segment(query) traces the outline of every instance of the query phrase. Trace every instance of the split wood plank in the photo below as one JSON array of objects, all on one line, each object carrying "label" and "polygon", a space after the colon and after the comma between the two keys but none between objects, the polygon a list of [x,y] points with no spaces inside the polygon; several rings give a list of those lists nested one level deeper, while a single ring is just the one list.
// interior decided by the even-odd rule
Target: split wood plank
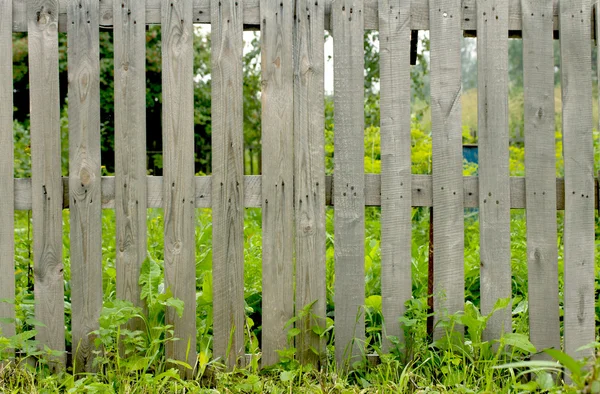
[{"label": "split wood plank", "polygon": [[[115,100],[114,106],[115,116],[115,173],[116,244],[117,298],[131,301],[134,305],[144,308],[145,303],[141,301],[139,281],[142,265],[146,257],[147,249],[147,212],[146,157],[146,86],[145,75],[146,57],[145,0],[123,0],[123,2],[114,2],[114,14],[115,26],[114,30]],[[130,330],[143,329],[142,321],[138,319],[127,325]]]},{"label": "split wood plank", "polygon": [[[481,314],[490,314],[499,299],[511,298],[511,244],[510,221],[509,151],[508,98],[508,3],[504,0],[478,0],[477,7],[478,112],[479,158],[480,254]],[[490,341],[498,339],[505,333],[512,332],[512,308],[509,306],[494,313],[487,323],[484,338]]]},{"label": "split wood plank", "polygon": [[334,142],[335,156],[334,183],[339,186],[334,189],[336,205],[334,214],[335,258],[335,354],[338,368],[346,369],[361,357],[365,334],[363,306],[365,302],[364,249],[365,224],[364,199],[365,188],[364,181],[364,46],[364,7],[363,0],[344,0],[335,3],[332,7],[332,21],[334,41],[334,85],[335,125]]},{"label": "split wood plank", "polygon": [[[428,1],[411,1],[410,30],[430,30]],[[260,0],[246,0],[243,5],[242,16],[245,29],[252,30],[258,29],[260,25]],[[365,0],[363,12],[364,16],[364,28],[370,30],[379,30],[379,0]],[[462,0],[463,11],[461,25],[462,30],[474,31],[477,29],[476,4],[477,0]],[[211,23],[211,0],[193,0],[193,22],[199,24]],[[13,0],[13,32],[23,32],[27,30],[25,6],[25,0]],[[509,31],[518,31],[522,30],[522,20],[520,0],[509,0]],[[100,6],[100,23],[102,27],[109,28],[113,26],[114,22],[113,2],[120,2],[116,0],[103,0]],[[161,24],[161,0],[147,0],[146,24]],[[331,29],[331,11],[333,0],[322,0],[317,3],[325,9],[324,29]],[[59,31],[66,31],[66,8],[67,0],[60,0]],[[558,31],[558,0],[553,0],[553,30]]]},{"label": "split wood plank", "polygon": [[99,2],[91,0],[76,0],[68,3],[68,48],[69,110],[69,182],[71,254],[72,318],[72,339],[76,371],[93,371],[94,347],[94,337],[89,334],[99,328],[99,318],[102,308],[102,260],[101,235],[102,231],[101,210],[100,144],[99,43]]},{"label": "split wood plank", "polygon": [[304,308],[311,304],[311,315],[303,317],[296,322],[296,326],[301,332],[296,338],[297,352],[300,362],[316,365],[324,358],[325,345],[322,339],[312,331],[313,327],[325,328],[326,305],[326,213],[325,196],[326,192],[324,148],[325,144],[324,129],[324,5],[314,0],[299,0],[296,4],[294,55],[295,72],[294,79],[294,151],[296,240],[295,245],[296,267],[296,316]]},{"label": "split wood plank", "polygon": [[[194,134],[193,47],[192,0],[171,0],[162,2],[162,65],[164,173],[163,177],[164,229],[164,250],[165,284],[172,292],[173,296],[183,301],[184,307],[181,317],[174,308],[167,308],[166,323],[174,326],[173,337],[179,340],[167,342],[166,351],[167,357],[186,363],[193,367],[196,361],[196,291],[195,248],[194,159]],[[180,368],[181,373],[188,378],[193,377],[193,369]]]},{"label": "split wood plank", "polygon": [[[461,99],[461,4],[461,0],[442,0],[437,2],[430,2],[431,85],[432,153],[434,251],[436,263],[434,267],[434,307],[436,324],[450,314],[464,310],[464,211],[462,206],[463,196],[463,159],[462,152]],[[439,338],[445,334],[444,328],[439,326],[435,329],[434,338]]]},{"label": "split wood plank", "polygon": [[[214,355],[222,359],[229,368],[244,364],[245,359],[244,334],[245,321],[244,298],[244,214],[243,119],[243,72],[242,67],[243,45],[243,14],[244,0],[212,0],[211,14],[212,114],[212,166],[213,176],[212,188],[213,242],[213,271]],[[262,206],[261,201],[257,200],[257,206]]]},{"label": "split wood plank", "polygon": [[[13,177],[14,163],[13,118],[13,83],[12,79],[13,73],[12,66],[12,0],[0,0],[0,7],[0,182],[3,186],[0,190],[0,215],[4,222],[0,229],[0,272],[4,273],[0,277],[0,319],[15,319],[15,310],[13,302],[15,298],[14,222],[15,198]],[[15,335],[15,322],[0,322],[0,336],[9,337]]]},{"label": "split wood plank", "polygon": [[405,302],[412,297],[411,256],[412,217],[411,198],[411,163],[410,50],[410,2],[399,0],[380,0],[379,9],[384,11],[379,14],[380,38],[381,96],[381,259],[381,287],[384,324],[384,351],[390,351],[393,343],[386,337],[396,337],[402,344],[404,331],[399,322],[405,311]]},{"label": "split wood plank", "polygon": [[560,349],[560,335],[558,285],[557,219],[554,209],[556,203],[554,113],[554,65],[552,25],[552,4],[546,0],[523,0],[523,42],[525,147],[527,244],[528,256],[528,289],[530,336],[532,344],[540,351],[546,348]]},{"label": "split wood plank", "polygon": [[262,170],[262,295],[262,354],[261,361],[263,366],[275,364],[280,360],[277,351],[289,347],[286,323],[294,316],[293,258],[294,235],[294,202],[293,198],[294,166],[293,71],[293,39],[294,11],[293,2],[277,0],[261,0],[261,47],[262,155],[264,164]]},{"label": "split wood plank", "polygon": [[[58,36],[57,32],[58,0],[28,1],[28,36],[30,87],[32,171],[32,202],[34,257],[34,295],[36,303],[35,311],[36,319],[45,325],[37,328],[38,332],[36,338],[42,345],[58,351],[65,351],[64,312],[64,283],[62,253],[62,195],[60,115],[58,66]],[[55,360],[59,364],[64,364],[67,358],[63,355]]]},{"label": "split wood plank", "polygon": [[594,148],[592,132],[593,125],[592,112],[591,41],[583,38],[590,29],[591,4],[589,0],[561,0],[560,5],[560,19],[561,79],[563,114],[562,120],[565,175],[564,260],[564,340],[565,352],[573,357],[580,358],[593,356],[593,349],[577,350],[583,346],[592,343],[595,339],[595,223],[594,200]]}]

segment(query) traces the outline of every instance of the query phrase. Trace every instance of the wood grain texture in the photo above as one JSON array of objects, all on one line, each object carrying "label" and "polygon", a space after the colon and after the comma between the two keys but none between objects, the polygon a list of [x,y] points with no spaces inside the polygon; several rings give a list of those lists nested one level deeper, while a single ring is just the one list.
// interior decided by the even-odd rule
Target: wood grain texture
[{"label": "wood grain texture", "polygon": [[[64,312],[64,284],[62,254],[62,191],[59,86],[58,71],[58,37],[57,30],[58,0],[41,0],[27,2],[29,19],[28,32],[30,86],[32,174],[32,200],[34,255],[34,273],[35,281],[34,294],[36,302],[36,319],[46,325],[39,328],[36,338],[42,345],[58,351],[65,351]],[[57,357],[58,364],[64,364],[66,357]]]},{"label": "wood grain texture", "polygon": [[[410,30],[429,30],[429,8],[427,0],[411,0]],[[260,0],[246,0],[243,5],[242,15],[244,28],[250,30],[257,30],[260,25]],[[477,27],[476,6],[477,0],[462,0],[463,13],[460,26],[464,30],[475,31]],[[379,29],[379,0],[364,0],[364,29]],[[193,0],[193,23],[211,23],[211,0]],[[26,0],[13,0],[14,4],[13,11],[13,31],[20,32],[27,30],[27,24],[24,4]],[[520,31],[522,27],[522,20],[520,0],[509,0],[509,30],[514,31]],[[114,25],[114,16],[113,1],[119,2],[119,0],[103,0],[100,6],[100,16],[101,26],[109,28]],[[147,0],[146,24],[161,24],[161,0]],[[331,29],[331,11],[333,0],[321,0],[318,4],[325,8],[325,29]],[[59,31],[66,31],[66,5],[68,0],[60,0]],[[553,29],[558,31],[558,0],[553,0]]]},{"label": "wood grain texture", "polygon": [[564,339],[565,352],[573,357],[580,358],[593,356],[593,349],[577,350],[583,346],[592,343],[595,339],[595,238],[594,185],[594,156],[592,108],[591,47],[590,40],[582,38],[590,28],[591,2],[587,0],[562,0],[560,4],[560,17],[561,79],[563,114],[563,151],[565,171],[564,264]]},{"label": "wood grain texture", "polygon": [[[504,0],[480,0],[477,4],[477,12],[478,115],[479,157],[480,254],[481,312],[486,315],[492,312],[498,299],[511,298],[511,253],[509,163],[508,89],[508,3]],[[512,333],[512,309],[510,306],[494,313],[487,323],[484,338],[490,341],[499,339],[503,333]]]},{"label": "wood grain texture", "polygon": [[539,350],[553,347],[560,350],[560,338],[558,282],[557,219],[553,208],[556,204],[554,114],[554,68],[553,64],[552,7],[547,0],[523,0],[523,35],[525,150],[528,275],[528,290],[530,337],[532,344]]},{"label": "wood grain texture", "polygon": [[[165,285],[171,289],[174,297],[183,301],[184,307],[182,317],[178,316],[174,308],[167,308],[166,322],[174,326],[173,337],[180,340],[167,342],[166,353],[167,357],[194,365],[196,361],[196,293],[195,260],[194,157],[193,58],[193,47],[192,0],[171,0],[162,2],[162,81],[163,103],[163,153],[164,173],[163,180]],[[180,368],[180,372],[188,378],[193,376],[193,370]]]},{"label": "wood grain texture", "polygon": [[315,325],[325,329],[326,304],[326,262],[325,255],[326,229],[325,183],[324,130],[324,8],[323,4],[312,0],[298,0],[296,4],[294,55],[294,191],[295,217],[296,295],[295,302],[297,315],[302,308],[312,304],[311,315],[296,321],[296,327],[302,331],[296,338],[297,354],[301,362],[316,365],[324,357],[325,345],[322,339],[311,330]]},{"label": "wood grain texture", "polygon": [[335,122],[334,145],[335,152],[334,183],[339,186],[334,191],[336,206],[334,213],[335,261],[335,355],[338,368],[346,369],[361,356],[365,334],[363,305],[365,301],[364,250],[365,224],[364,203],[364,93],[363,0],[342,0],[334,3],[332,7],[332,21],[334,41],[334,88]]},{"label": "wood grain texture", "polygon": [[[405,312],[404,303],[412,297],[411,256],[412,214],[411,201],[411,157],[410,72],[410,2],[398,0],[380,0],[378,9],[386,11],[379,14],[380,67],[381,83],[380,100],[381,114],[381,279],[382,306],[385,328],[384,335],[398,338],[402,344],[404,331],[401,327],[399,319]],[[385,352],[391,350],[392,342],[386,339],[383,344]]]},{"label": "wood grain texture", "polygon": [[[0,0],[0,7],[0,182],[3,186],[0,190],[0,216],[4,222],[0,229],[0,272],[4,273],[0,276],[0,319],[15,319],[15,313],[14,304],[1,301],[2,299],[9,300],[15,300],[14,221],[15,196],[13,179],[14,161],[13,124],[13,85],[12,78],[13,74],[12,67],[12,0]],[[0,335],[11,338],[15,333],[15,323],[0,323]]]},{"label": "wood grain texture", "polygon": [[[422,175],[412,174],[411,179],[411,206],[416,207],[431,207],[433,203],[432,192],[432,177],[428,175]],[[244,208],[260,208],[262,204],[262,188],[261,176],[251,175],[243,177],[244,189]],[[212,176],[196,176],[194,180],[195,186],[195,208],[212,208]],[[14,179],[15,201],[15,210],[31,210],[31,178],[26,178]],[[365,206],[381,206],[381,176],[377,174],[364,174],[365,188]],[[477,176],[465,176],[463,180],[463,208],[479,208],[479,181]],[[526,209],[525,177],[510,177],[510,203],[511,209]],[[148,208],[163,208],[163,178],[159,176],[147,176]],[[105,176],[102,180],[102,209],[115,209],[115,177]],[[556,197],[556,210],[564,210],[564,179],[558,177],[555,181]],[[332,176],[325,176],[325,197],[326,205],[333,206],[334,202],[332,195],[334,187]],[[63,209],[69,208],[68,195],[69,195],[68,178],[63,178]],[[599,196],[596,191],[595,197],[596,203]],[[597,189],[598,183],[596,179],[595,184]]]},{"label": "wood grain texture", "polygon": [[261,0],[261,47],[262,155],[263,159],[262,174],[262,264],[262,365],[266,366],[279,362],[278,350],[288,348],[286,323],[294,316],[293,258],[294,242],[294,201],[293,197],[294,171],[294,162],[293,61],[292,55],[294,14],[293,1]]},{"label": "wood grain texture", "polygon": [[[434,251],[436,264],[434,266],[434,307],[436,324],[446,316],[464,310],[464,212],[461,202],[463,200],[461,103],[461,57],[460,53],[461,41],[460,21],[461,17],[461,0],[442,0],[430,3],[431,84],[432,151]],[[433,334],[436,339],[445,334],[445,329],[438,327]]]},{"label": "wood grain texture", "polygon": [[[214,355],[221,358],[230,368],[244,363],[244,333],[245,321],[244,298],[244,238],[243,231],[244,209],[243,124],[243,72],[242,67],[243,35],[243,0],[212,0],[211,16],[212,112],[212,141],[213,151],[212,162],[213,180],[212,184],[213,244]],[[258,206],[263,205],[258,199]]]},{"label": "wood grain texture", "polygon": [[98,2],[91,0],[79,0],[68,3],[68,21],[69,139],[69,182],[71,254],[72,296],[72,341],[75,354],[74,363],[77,371],[93,371],[94,347],[94,337],[88,334],[99,327],[98,321],[102,306],[101,191],[100,164],[100,107],[99,84],[99,45]]},{"label": "wood grain texture", "polygon": [[[134,305],[145,308],[140,296],[139,278],[142,264],[146,257],[147,233],[146,130],[146,96],[145,73],[146,57],[145,0],[125,0],[121,2],[114,2],[114,74],[115,94],[114,98],[115,124],[115,174],[116,244],[117,298],[131,301]],[[130,330],[143,329],[143,322],[138,319],[127,325]]]}]

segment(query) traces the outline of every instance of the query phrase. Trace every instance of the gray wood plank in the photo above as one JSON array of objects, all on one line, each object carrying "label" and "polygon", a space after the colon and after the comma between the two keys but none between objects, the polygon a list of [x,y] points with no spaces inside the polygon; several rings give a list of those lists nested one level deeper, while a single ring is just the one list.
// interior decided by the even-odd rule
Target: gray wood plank
[{"label": "gray wood plank", "polygon": [[[480,231],[480,282],[481,312],[486,315],[491,312],[498,299],[511,297],[511,259],[509,159],[508,96],[508,3],[504,0],[482,0],[477,3],[477,17],[478,104]],[[512,333],[512,308],[508,307],[495,313],[488,322],[484,334],[485,339],[490,341],[500,338],[503,332]]]},{"label": "gray wood plank", "polygon": [[364,253],[365,220],[364,211],[364,93],[363,0],[345,0],[332,5],[332,21],[334,40],[334,78],[335,132],[334,136],[335,156],[334,183],[341,186],[334,190],[336,208],[334,212],[335,262],[335,355],[338,368],[346,369],[361,356],[365,334],[363,305],[365,298]]},{"label": "gray wood plank", "polygon": [[261,0],[261,47],[262,155],[263,159],[262,174],[262,264],[262,365],[272,365],[279,361],[277,350],[286,349],[288,345],[286,324],[294,315],[293,259],[294,233],[294,202],[293,198],[294,170],[294,119],[293,104],[294,92],[293,58],[292,54],[294,13],[293,2],[285,2],[278,0]]},{"label": "gray wood plank", "polygon": [[221,358],[230,368],[237,364],[244,364],[244,332],[245,322],[244,299],[244,247],[243,224],[244,214],[243,119],[243,72],[242,68],[243,42],[243,0],[211,0],[212,86],[212,166],[213,252],[214,355]]},{"label": "gray wood plank", "polygon": [[[432,152],[434,251],[436,264],[434,266],[434,307],[436,324],[447,314],[452,314],[464,310],[464,211],[461,203],[463,200],[461,104],[461,57],[460,53],[461,39],[460,23],[461,17],[461,0],[442,0],[430,3],[431,85]],[[434,333],[435,339],[445,334],[444,329],[437,328]]]},{"label": "gray wood plank", "polygon": [[[45,324],[45,327],[38,327],[37,339],[41,345],[59,351],[65,351],[64,312],[64,284],[62,254],[62,198],[60,120],[58,66],[58,44],[57,25],[58,1],[54,0],[28,1],[28,35],[30,86],[32,174],[32,200],[34,255],[34,271],[35,281],[34,294],[36,302],[36,319]],[[67,359],[63,356],[56,360],[60,365]]]},{"label": "gray wood plank", "polygon": [[317,365],[324,355],[325,345],[319,336],[312,331],[313,326],[325,327],[326,305],[326,267],[325,250],[326,234],[325,199],[326,185],[325,181],[324,132],[324,8],[323,4],[312,0],[298,0],[296,4],[294,55],[294,135],[295,211],[296,297],[296,315],[303,308],[312,303],[311,312],[313,316],[308,316],[296,322],[296,327],[302,331],[296,339],[297,354],[300,361]]},{"label": "gray wood plank", "polygon": [[[404,315],[405,310],[404,303],[412,297],[411,258],[412,215],[411,202],[411,157],[410,56],[410,2],[398,0],[379,0],[379,9],[384,11],[379,14],[380,69],[381,81],[380,101],[381,111],[381,272],[381,287],[384,322],[384,335],[398,338],[402,343],[404,332],[399,323],[399,318]],[[385,352],[391,350],[392,342],[386,339],[383,343]]]},{"label": "gray wood plank", "polygon": [[[117,297],[130,301],[135,305],[145,308],[140,296],[139,278],[141,266],[146,256],[147,236],[146,128],[146,96],[145,73],[146,57],[145,0],[125,0],[121,2],[114,2],[114,18],[115,22],[114,35],[115,94],[114,98],[115,124],[115,173],[116,245]],[[144,328],[141,320],[136,320],[126,326],[132,330]]]},{"label": "gray wood plank", "polygon": [[[411,1],[411,8],[410,29],[415,30],[429,30],[429,16],[428,1]],[[246,0],[243,5],[243,15],[244,27],[248,30],[258,30],[260,23],[260,0]],[[378,0],[364,0],[364,29],[379,29]],[[463,14],[461,22],[462,29],[476,31],[476,0],[462,0]],[[211,7],[211,0],[193,0],[193,23],[210,23]],[[25,9],[24,5],[26,0],[13,0],[14,4],[13,13],[14,17],[13,31],[18,32],[26,31],[27,27]],[[520,31],[522,27],[522,21],[520,0],[509,0],[509,30],[514,31]],[[161,0],[147,0],[146,23],[151,24],[161,24]],[[113,0],[102,0],[100,7],[100,16],[101,26],[109,28],[113,26],[114,21],[113,12]],[[322,0],[319,4],[325,8],[325,29],[331,29],[331,8],[333,0]],[[67,0],[60,0],[59,31],[66,31],[66,8]],[[553,29],[558,31],[558,0],[553,0]]]},{"label": "gray wood plank", "polygon": [[[432,177],[428,175],[422,175],[412,174],[411,179],[411,206],[416,207],[431,207],[433,203],[432,192]],[[262,204],[261,176],[249,175],[243,177],[244,189],[244,208],[260,208]],[[211,176],[196,176],[194,180],[195,185],[195,208],[212,208],[212,185]],[[15,210],[31,210],[31,178],[19,178],[14,180]],[[381,176],[377,174],[365,174],[365,206],[381,206]],[[147,200],[148,208],[163,208],[163,178],[159,176],[147,176]],[[463,207],[468,208],[479,208],[479,182],[477,176],[464,176],[463,181]],[[510,177],[510,203],[511,209],[526,209],[525,177]],[[102,209],[115,209],[115,177],[105,176],[102,180]],[[564,210],[564,179],[558,177],[555,181],[556,187],[556,210]],[[332,197],[333,181],[332,176],[325,176],[325,204],[331,206],[335,204]],[[63,209],[69,208],[68,193],[69,195],[68,178],[63,178]],[[597,209],[598,192],[595,192],[595,208]]]},{"label": "gray wood plank", "polygon": [[593,349],[578,351],[580,347],[592,343],[595,339],[595,260],[594,157],[592,108],[591,41],[583,38],[590,29],[591,2],[587,0],[562,0],[560,4],[560,18],[561,78],[563,113],[563,152],[565,168],[564,266],[564,344],[566,353],[577,358],[593,356]]},{"label": "gray wood plank", "polygon": [[94,337],[88,334],[99,327],[98,319],[102,308],[101,191],[100,164],[100,138],[99,47],[98,2],[91,0],[79,0],[68,3],[68,18],[69,122],[69,186],[71,242],[72,331],[75,371],[93,371],[94,347]]},{"label": "gray wood plank", "polygon": [[560,338],[558,284],[557,219],[553,209],[556,205],[554,114],[554,81],[552,19],[552,4],[545,0],[523,0],[523,47],[525,144],[527,239],[528,261],[528,289],[530,336],[531,341],[538,350],[553,347],[560,350]]},{"label": "gray wood plank", "polygon": [[[3,186],[0,190],[0,215],[4,222],[0,229],[0,270],[3,274],[0,278],[0,299],[14,300],[15,296],[14,233],[14,198],[15,198],[13,177],[14,163],[13,123],[12,40],[12,0],[2,0],[0,4],[0,182]],[[14,303],[0,302],[0,318],[14,319],[15,315]],[[15,333],[15,323],[0,323],[0,335],[11,338]]]},{"label": "gray wood plank", "polygon": [[[164,228],[164,247],[165,285],[172,290],[173,296],[184,302],[183,314],[180,318],[172,307],[167,310],[166,321],[174,326],[173,337],[179,340],[167,342],[166,352],[167,357],[188,363],[192,368],[196,361],[196,296],[195,259],[194,158],[194,110],[193,83],[193,47],[192,0],[171,0],[162,2],[162,75],[163,109],[163,152],[164,174],[163,178]],[[182,374],[187,377],[193,377],[193,369],[181,369]]]}]

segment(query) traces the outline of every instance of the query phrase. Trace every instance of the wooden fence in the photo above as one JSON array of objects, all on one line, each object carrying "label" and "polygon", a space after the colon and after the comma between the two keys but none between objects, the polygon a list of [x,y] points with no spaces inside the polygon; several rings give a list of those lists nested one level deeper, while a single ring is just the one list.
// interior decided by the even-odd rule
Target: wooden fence
[{"label": "wooden fence", "polygon": [[[92,370],[94,344],[88,333],[97,329],[102,303],[101,209],[116,209],[117,296],[141,305],[137,278],[146,253],[146,210],[152,207],[164,207],[164,253],[165,283],[185,305],[182,318],[169,309],[167,319],[180,341],[169,342],[166,356],[194,364],[196,357],[194,208],[213,208],[214,355],[231,365],[244,362],[244,257],[243,227],[244,207],[262,207],[263,229],[263,365],[278,361],[276,350],[287,347],[285,323],[302,307],[313,302],[312,313],[325,317],[325,208],[335,203],[335,348],[338,363],[360,354],[364,330],[364,268],[365,206],[381,206],[381,287],[386,335],[403,338],[398,320],[411,293],[411,206],[434,206],[434,286],[436,319],[464,308],[464,207],[480,207],[481,309],[487,314],[498,299],[511,296],[510,208],[526,208],[530,337],[536,348],[561,347],[558,282],[556,209],[564,209],[564,347],[569,354],[586,355],[576,349],[595,340],[595,186],[592,135],[592,3],[586,0],[449,0],[0,0],[0,218],[0,298],[14,298],[14,210],[33,210],[36,319],[44,323],[37,335],[40,344],[65,351],[61,210],[69,207],[73,353],[79,370]],[[410,92],[410,30],[430,30],[431,47],[432,176],[411,175]],[[212,24],[212,176],[197,177],[193,174],[193,23]],[[243,176],[242,33],[244,29],[261,29],[263,175]],[[164,177],[147,177],[145,142],[145,25],[162,25]],[[31,99],[32,179],[13,179],[12,104],[12,32],[28,32]],[[461,143],[461,37],[465,31],[476,31],[478,54],[479,124],[479,177],[464,177]],[[364,175],[364,92],[363,35],[366,28],[380,31],[381,101],[381,175]],[[526,178],[509,177],[508,88],[508,33],[522,30],[524,74]],[[100,177],[99,27],[114,28],[116,176]],[[335,168],[333,177],[324,176],[324,31],[330,28],[334,42],[335,132]],[[58,31],[68,32],[69,178],[61,179],[58,62]],[[553,37],[560,26],[565,178],[556,180],[555,170]],[[301,361],[316,360],[311,348],[323,352],[323,343],[309,328],[325,321],[306,318],[295,323],[301,331],[296,344]],[[493,316],[484,335],[490,340],[511,329],[511,310],[506,308]],[[0,302],[0,317],[14,317],[14,305]],[[3,335],[13,335],[15,326],[3,323]]]}]

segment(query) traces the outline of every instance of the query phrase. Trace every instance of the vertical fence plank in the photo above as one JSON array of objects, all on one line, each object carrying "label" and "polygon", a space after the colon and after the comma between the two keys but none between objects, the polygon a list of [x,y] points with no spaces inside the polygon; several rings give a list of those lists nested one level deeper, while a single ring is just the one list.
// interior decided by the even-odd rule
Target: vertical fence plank
[{"label": "vertical fence plank", "polygon": [[594,159],[592,129],[592,110],[591,43],[589,37],[591,18],[591,5],[589,0],[561,0],[560,5],[560,21],[561,77],[563,113],[562,121],[565,173],[564,262],[564,343],[566,352],[573,357],[593,356],[593,349],[578,351],[577,349],[594,341],[595,337],[595,260]]},{"label": "vertical fence plank", "polygon": [[293,70],[292,41],[294,8],[292,1],[268,0],[261,0],[260,5],[261,18],[262,142],[263,169],[262,176],[262,229],[263,233],[262,302],[262,365],[271,365],[279,361],[277,350],[288,348],[286,323],[293,317],[294,309],[293,266],[294,225],[293,188],[293,144]]},{"label": "vertical fence plank", "polygon": [[[13,171],[14,163],[13,121],[12,42],[12,0],[1,0],[0,5],[0,182],[3,186],[0,190],[0,216],[3,220],[3,224],[0,228],[0,273],[0,319],[5,318],[13,319],[15,315],[14,306],[11,302],[15,299],[14,230],[14,192]],[[15,333],[15,323],[0,323],[0,335],[11,338]],[[11,300],[10,302],[2,302],[2,299]]]},{"label": "vertical fence plank", "polygon": [[[478,0],[477,7],[478,106],[480,239],[481,312],[488,315],[493,309],[498,299],[511,297],[510,199],[509,172],[508,86],[508,2],[504,0]],[[489,340],[499,339],[503,332],[512,332],[511,307],[496,311],[487,324],[484,336]]]},{"label": "vertical fence plank", "polygon": [[[402,343],[403,333],[399,321],[405,310],[404,304],[412,296],[411,259],[412,211],[411,204],[411,130],[410,97],[410,2],[398,0],[379,0],[381,88],[381,212],[381,282],[382,304],[385,328],[384,335],[398,338]],[[384,339],[384,350],[391,350],[391,341]]]},{"label": "vertical fence plank", "polygon": [[313,0],[297,0],[296,5],[294,60],[295,65],[294,88],[294,153],[296,238],[295,246],[296,266],[296,315],[308,305],[312,304],[310,311],[313,316],[305,316],[295,324],[301,330],[296,342],[297,353],[301,362],[311,363],[316,366],[324,351],[324,342],[312,330],[313,326],[325,327],[326,304],[326,262],[325,258],[326,222],[325,211],[324,102],[324,4]]},{"label": "vertical fence plank", "polygon": [[[36,319],[46,325],[38,328],[37,338],[41,344],[59,351],[65,351],[64,312],[64,286],[62,256],[62,201],[60,119],[58,66],[58,19],[59,5],[57,0],[28,1],[28,32],[31,114],[32,182],[32,197],[35,283]],[[65,358],[61,357],[57,361],[64,364]]]},{"label": "vertical fence plank", "polygon": [[363,42],[364,24],[363,0],[345,0],[332,4],[332,21],[334,41],[334,89],[335,125],[334,144],[335,148],[334,187],[335,209],[334,213],[335,259],[335,350],[338,367],[346,368],[361,355],[365,333],[363,308],[365,296],[364,257],[365,217],[364,176],[364,50]]},{"label": "vertical fence plank", "polygon": [[244,247],[243,230],[244,222],[243,111],[243,72],[242,67],[243,45],[243,0],[211,0],[212,116],[212,144],[213,148],[212,165],[213,253],[214,356],[221,358],[230,367],[244,362],[244,326],[245,322],[244,301]]},{"label": "vertical fence plank", "polygon": [[[435,265],[434,266],[434,307],[436,324],[447,314],[452,314],[464,310],[464,231],[461,110],[461,58],[460,54],[461,38],[461,0],[442,0],[429,3],[431,59],[431,98],[432,144],[433,198],[434,212],[433,216]],[[433,333],[437,339],[444,334],[444,329],[438,326]]]},{"label": "vertical fence plank", "polygon": [[[116,243],[117,297],[130,301],[135,305],[143,307],[143,303],[140,298],[140,289],[138,284],[141,266],[146,256],[147,234],[146,137],[146,90],[145,80],[146,50],[145,23],[146,13],[145,0],[124,0],[114,2],[113,12],[114,22],[114,66],[115,100],[114,104],[115,118],[115,175]],[[129,329],[142,329],[142,321],[138,320],[129,325]]]},{"label": "vertical fence plank", "polygon": [[528,264],[528,292],[530,335],[531,341],[538,350],[553,347],[560,350],[560,336],[558,290],[556,195],[554,117],[554,71],[552,2],[545,0],[522,0],[523,30],[524,98],[526,189],[526,208]]},{"label": "vertical fence plank", "polygon": [[69,81],[69,189],[70,201],[72,300],[72,331],[74,359],[77,371],[83,370],[92,371],[93,365],[94,338],[88,334],[99,327],[98,319],[102,308],[101,193],[100,160],[100,139],[99,50],[99,2],[91,0],[76,0],[68,3],[68,59]]},{"label": "vertical fence plank", "polygon": [[[195,250],[194,159],[193,56],[193,39],[192,0],[171,0],[162,2],[162,55],[164,171],[163,175],[164,205],[164,259],[166,287],[171,289],[173,296],[183,301],[184,305],[183,315],[179,317],[173,307],[167,310],[167,323],[174,325],[173,337],[179,340],[167,343],[167,357],[186,362],[193,367],[196,359],[196,301]],[[186,369],[181,371],[188,377],[192,375],[192,370]]]}]

